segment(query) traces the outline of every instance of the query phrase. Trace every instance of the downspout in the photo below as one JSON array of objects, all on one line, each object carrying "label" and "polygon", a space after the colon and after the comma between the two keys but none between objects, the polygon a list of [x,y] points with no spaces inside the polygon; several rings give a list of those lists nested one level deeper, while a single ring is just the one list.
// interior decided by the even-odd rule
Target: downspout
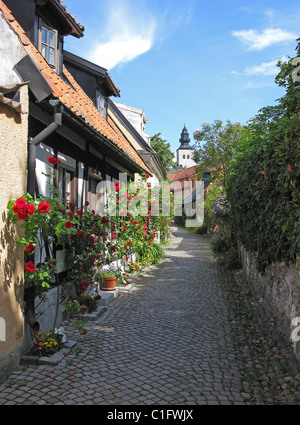
[{"label": "downspout", "polygon": [[[50,105],[54,107],[54,111],[53,120],[48,126],[37,135],[33,138],[29,138],[28,159],[28,170],[27,191],[34,199],[35,195],[35,180],[36,178],[35,169],[36,151],[37,145],[53,134],[62,124],[62,117],[63,107],[59,100],[49,100]],[[35,286],[30,286],[32,287],[27,288],[25,297],[26,303],[26,319],[34,333],[39,330],[39,324],[35,317]]]}]

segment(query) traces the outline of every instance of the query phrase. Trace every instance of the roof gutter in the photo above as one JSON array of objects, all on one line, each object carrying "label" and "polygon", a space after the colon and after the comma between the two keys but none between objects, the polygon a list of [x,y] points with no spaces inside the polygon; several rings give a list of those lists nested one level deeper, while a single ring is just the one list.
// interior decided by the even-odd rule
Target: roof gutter
[{"label": "roof gutter", "polygon": [[[27,190],[29,194],[33,197],[35,196],[35,179],[36,177],[35,172],[36,148],[38,144],[42,142],[56,131],[62,124],[62,117],[63,107],[59,100],[49,100],[50,105],[54,107],[54,111],[53,120],[48,126],[37,135],[33,138],[29,138],[28,163],[28,173]],[[26,319],[34,333],[39,330],[39,324],[35,316],[35,290],[34,285],[26,289]]]}]

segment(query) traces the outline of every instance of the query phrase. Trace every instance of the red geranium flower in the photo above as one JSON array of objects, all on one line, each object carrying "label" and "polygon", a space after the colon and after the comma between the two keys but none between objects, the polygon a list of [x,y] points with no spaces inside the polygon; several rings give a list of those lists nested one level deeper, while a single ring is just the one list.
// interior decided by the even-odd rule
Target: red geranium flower
[{"label": "red geranium flower", "polygon": [[80,209],[78,209],[77,212],[78,215],[81,216],[83,215],[83,211]]},{"label": "red geranium flower", "polygon": [[35,246],[31,243],[29,243],[29,244],[25,246],[26,251],[29,255],[31,253],[35,250]]},{"label": "red geranium flower", "polygon": [[53,165],[60,164],[61,162],[58,158],[54,157],[48,157],[47,159],[48,163],[52,164]]},{"label": "red geranium flower", "polygon": [[119,192],[120,190],[120,185],[118,181],[115,183],[115,184],[114,188],[116,192]]},{"label": "red geranium flower", "polygon": [[28,273],[29,272],[33,273],[36,269],[36,268],[33,263],[34,262],[30,261],[25,265],[25,269]]},{"label": "red geranium flower", "polygon": [[48,201],[44,201],[40,203],[39,202],[38,208],[39,212],[45,214],[43,213],[47,213],[50,209],[50,205]]},{"label": "red geranium flower", "polygon": [[72,228],[72,223],[69,221],[65,223],[64,227],[67,228]]}]

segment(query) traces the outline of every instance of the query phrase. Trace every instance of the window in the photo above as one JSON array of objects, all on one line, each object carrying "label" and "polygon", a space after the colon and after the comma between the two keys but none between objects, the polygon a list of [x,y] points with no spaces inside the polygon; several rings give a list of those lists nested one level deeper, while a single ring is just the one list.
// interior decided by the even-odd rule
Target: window
[{"label": "window", "polygon": [[58,192],[60,201],[64,200],[68,202],[72,202],[75,203],[75,183],[74,172],[73,172],[59,166],[58,171]]},{"label": "window", "polygon": [[101,174],[101,172],[97,169],[96,169],[89,167],[88,191],[89,210],[97,210],[99,205],[99,201],[104,195],[103,191],[99,188],[98,184],[103,180]]},{"label": "window", "polygon": [[191,156],[187,155],[187,159],[191,158],[189,157]]},{"label": "window", "polygon": [[183,159],[185,159],[185,155],[183,155]]},{"label": "window", "polygon": [[105,98],[97,89],[97,107],[99,111],[106,120],[107,104],[107,103]]},{"label": "window", "polygon": [[40,21],[39,38],[39,49],[42,55],[48,63],[52,68],[58,69],[58,42],[57,31],[53,29],[48,26],[42,21]]}]

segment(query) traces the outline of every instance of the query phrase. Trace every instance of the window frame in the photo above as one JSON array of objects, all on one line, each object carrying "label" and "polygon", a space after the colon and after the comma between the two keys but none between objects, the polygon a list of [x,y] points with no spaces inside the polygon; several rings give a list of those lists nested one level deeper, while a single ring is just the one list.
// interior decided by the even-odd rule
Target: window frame
[{"label": "window frame", "polygon": [[[98,88],[96,92],[96,96],[97,108],[98,110],[104,118],[106,121],[107,117],[107,100],[106,98]],[[103,107],[100,106],[100,96],[103,101]]]},{"label": "window frame", "polygon": [[[59,164],[57,167],[56,186],[57,187],[59,200],[62,202],[65,201],[69,203],[70,202],[74,204],[76,204],[76,181],[75,170],[70,167],[68,167],[64,165]],[[70,192],[66,192],[66,184],[67,186],[66,177],[67,172],[70,176]],[[62,190],[60,193],[60,185],[62,183]],[[60,179],[60,173],[62,173],[62,181]],[[66,194],[68,193],[69,195],[69,199],[68,201]]]},{"label": "window frame", "polygon": [[[59,47],[59,38],[58,31],[51,26],[47,24],[46,23],[42,18],[39,18],[38,33],[38,48],[41,54],[47,62],[51,68],[53,68],[57,73],[59,69],[59,60],[60,56]],[[49,60],[49,49],[53,49],[54,53],[54,63],[50,63]],[[49,37],[50,31],[55,34],[54,35],[54,47],[49,44]],[[44,27],[47,31],[47,43],[44,43],[42,37],[43,32],[42,28]],[[46,46],[47,52],[46,57],[43,55],[42,50],[42,46]]]}]

